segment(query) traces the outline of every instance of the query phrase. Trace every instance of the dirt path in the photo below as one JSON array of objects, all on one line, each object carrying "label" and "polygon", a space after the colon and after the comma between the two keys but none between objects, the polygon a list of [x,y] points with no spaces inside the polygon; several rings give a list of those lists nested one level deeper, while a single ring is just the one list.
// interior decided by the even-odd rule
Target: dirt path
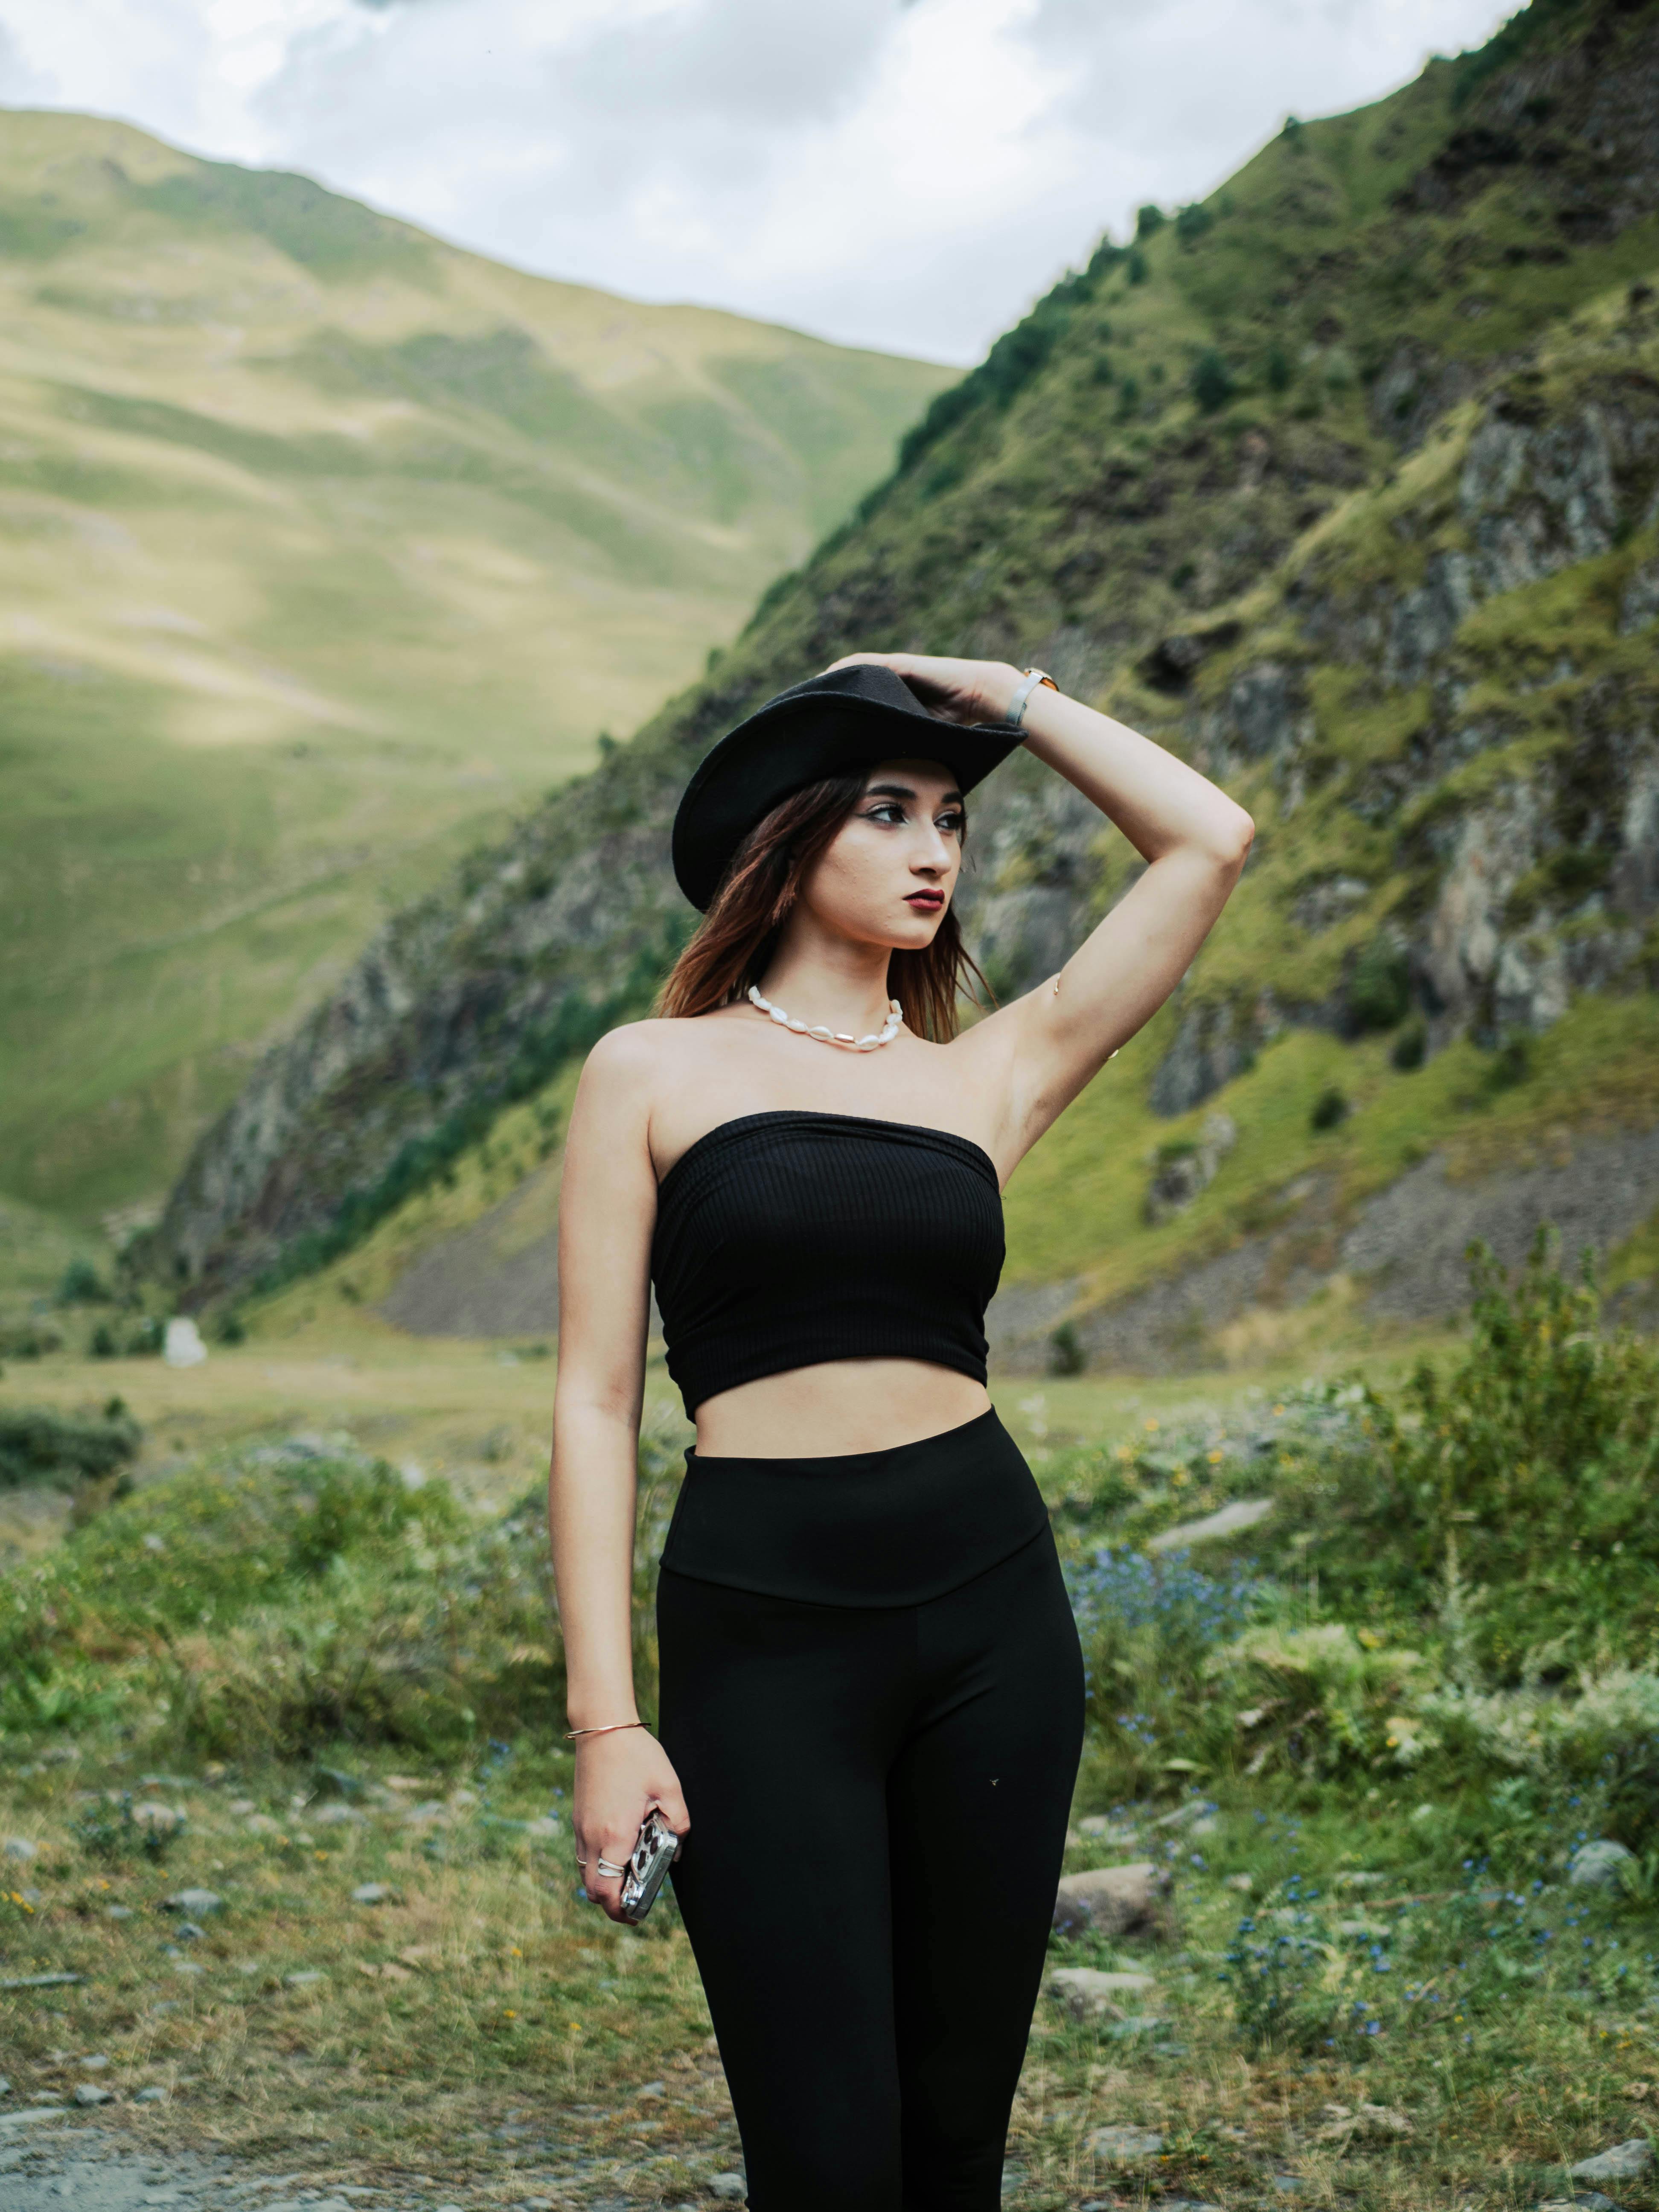
[{"label": "dirt path", "polygon": [[234,2158],[151,2148],[101,2127],[55,2115],[49,2119],[0,2128],[0,2212],[437,2212],[438,2199],[422,2193],[383,2186],[329,2187],[302,2173],[266,2173]]},{"label": "dirt path", "polygon": [[152,2145],[62,2108],[37,2116],[31,2112],[0,2115],[0,2212],[626,2212],[635,2202],[664,2205],[664,2212],[692,2212],[718,2201],[741,2201],[742,2182],[735,2141],[685,2149],[677,2155],[699,2172],[696,2184],[664,2201],[659,2179],[640,2198],[630,2190],[640,2161],[578,2155],[557,2171],[514,2172],[520,2145],[503,2145],[500,2166],[488,2179],[441,2183],[424,2174],[399,2179],[381,2167],[376,2185],[342,2182],[326,2169],[267,2171],[265,2162]]}]

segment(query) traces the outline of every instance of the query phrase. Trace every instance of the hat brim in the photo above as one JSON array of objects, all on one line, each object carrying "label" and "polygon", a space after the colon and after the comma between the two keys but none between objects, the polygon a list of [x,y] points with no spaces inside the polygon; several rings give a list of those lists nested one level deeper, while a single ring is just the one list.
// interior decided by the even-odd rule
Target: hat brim
[{"label": "hat brim", "polygon": [[1022,732],[1006,725],[957,725],[927,712],[856,696],[836,697],[821,693],[779,696],[717,743],[694,773],[682,799],[673,826],[672,854],[676,881],[691,904],[702,912],[712,903],[733,854],[750,829],[786,797],[811,783],[888,758],[937,759],[966,793],[1021,744]]}]

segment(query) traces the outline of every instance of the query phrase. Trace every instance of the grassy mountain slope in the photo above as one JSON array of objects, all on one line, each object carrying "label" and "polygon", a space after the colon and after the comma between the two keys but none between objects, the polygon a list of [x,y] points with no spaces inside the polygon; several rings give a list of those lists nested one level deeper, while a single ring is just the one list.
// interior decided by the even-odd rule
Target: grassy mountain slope
[{"label": "grassy mountain slope", "polygon": [[[1037,1150],[1010,1192],[1011,1288],[1030,1287],[1033,1328],[1068,1316],[1105,1352],[1110,1310],[1178,1269],[1262,1246],[1249,1295],[1269,1300],[1337,1273],[1367,1201],[1433,1158],[1466,1177],[1563,1143],[1562,1131],[1647,1127],[1659,1042],[1649,986],[1659,868],[1652,649],[1659,607],[1659,9],[1539,2],[1480,55],[1441,63],[1375,107],[1287,130],[1211,200],[1095,255],[906,438],[901,471],[762,605],[720,665],[614,759],[387,928],[358,971],[255,1076],[192,1159],[157,1239],[157,1263],[206,1297],[346,1246],[599,1029],[639,1006],[684,925],[666,870],[665,826],[690,765],[757,698],[847,648],[884,646],[1029,659],[1203,763],[1252,805],[1261,836],[1234,907],[1175,1000]],[[975,804],[966,899],[973,935],[1000,991],[1048,973],[1130,878],[1135,858],[1060,782],[1020,757]],[[1659,1196],[1636,1164],[1628,1229]]]},{"label": "grassy mountain slope", "polygon": [[252,1056],[344,973],[376,925],[521,804],[598,757],[599,732],[630,729],[736,631],[761,585],[816,541],[891,463],[895,441],[950,372],[840,348],[707,309],[650,307],[518,273],[450,247],[300,178],[199,161],[115,122],[0,113],[0,864],[4,926],[0,962],[0,1188],[82,1218],[164,1188],[196,1133],[240,1085]]}]

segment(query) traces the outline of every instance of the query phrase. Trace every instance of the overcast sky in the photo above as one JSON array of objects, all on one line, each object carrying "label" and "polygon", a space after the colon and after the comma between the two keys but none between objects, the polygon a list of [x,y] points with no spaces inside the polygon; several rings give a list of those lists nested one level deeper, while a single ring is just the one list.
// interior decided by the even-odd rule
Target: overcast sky
[{"label": "overcast sky", "polygon": [[122,117],[205,155],[300,170],[465,244],[533,270],[653,300],[714,303],[848,342],[969,362],[1107,228],[1120,237],[1138,204],[1184,202],[1208,191],[1276,129],[1285,115],[1340,112],[1411,78],[1427,54],[1479,44],[1514,8],[1510,0],[0,0],[0,105],[63,106]]}]

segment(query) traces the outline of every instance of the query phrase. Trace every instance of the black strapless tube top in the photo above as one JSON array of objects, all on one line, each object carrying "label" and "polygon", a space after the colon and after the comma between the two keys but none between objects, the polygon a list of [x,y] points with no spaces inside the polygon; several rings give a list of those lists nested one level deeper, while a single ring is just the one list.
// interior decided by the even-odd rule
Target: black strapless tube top
[{"label": "black strapless tube top", "polygon": [[691,1146],[660,1183],[650,1264],[672,1374],[690,1415],[714,1394],[765,1376],[840,1358],[906,1358],[938,1364],[986,1381],[985,1309],[999,1281],[1005,1253],[1001,1200],[994,1164],[970,1139],[927,1127],[826,1112],[788,1109],[756,1113],[720,1124]]}]

